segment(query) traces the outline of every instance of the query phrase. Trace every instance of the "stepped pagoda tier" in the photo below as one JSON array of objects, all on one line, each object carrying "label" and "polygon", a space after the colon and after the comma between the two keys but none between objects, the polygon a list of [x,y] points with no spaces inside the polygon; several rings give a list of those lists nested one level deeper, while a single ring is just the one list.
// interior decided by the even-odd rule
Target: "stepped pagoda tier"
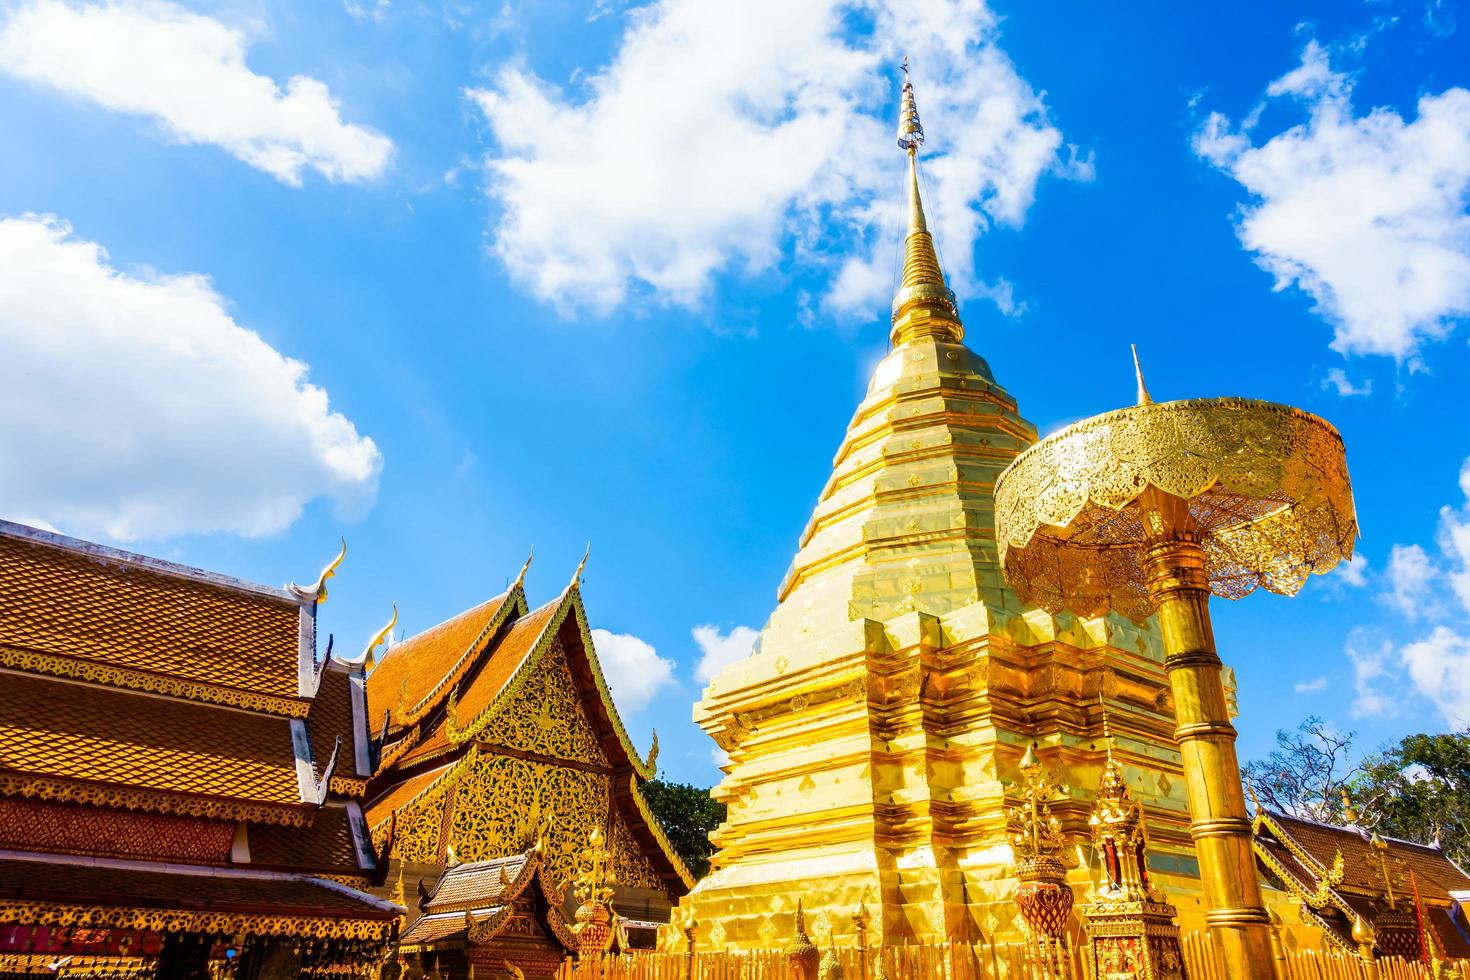
[{"label": "stepped pagoda tier", "polygon": [[381,874],[360,803],[374,760],[366,721],[363,666],[316,656],[316,610],[332,567],[311,587],[268,588],[0,520],[0,903],[0,973],[44,973],[63,960],[71,973],[156,971],[160,977],[196,976],[231,959],[262,977],[294,976],[302,970],[366,973],[387,954],[402,907],[366,893]]},{"label": "stepped pagoda tier", "polygon": [[647,759],[640,758],[623,727],[602,674],[582,604],[579,569],[568,588],[550,602],[532,610],[524,596],[524,569],[508,591],[391,647],[367,676],[369,710],[382,728],[383,750],[379,768],[370,785],[367,818],[376,842],[393,841],[390,879],[432,885],[455,862],[499,861],[522,855],[540,840],[540,863],[548,881],[564,891],[573,877],[575,857],[592,827],[604,827],[613,857],[616,910],[635,919],[666,921],[669,907],[692,886],[692,879],[647,808],[639,789],[654,773],[656,742]]},{"label": "stepped pagoda tier", "polygon": [[1071,799],[1053,805],[1072,831],[1082,834],[1107,751],[1101,735],[1104,704],[1117,736],[1116,756],[1146,808],[1153,849],[1150,868],[1190,916],[1199,891],[1161,643],[1155,630],[1114,615],[1087,620],[1025,607],[1006,587],[996,560],[992,490],[999,474],[1037,435],[983,358],[968,347],[954,295],[944,280],[921,200],[917,154],[923,136],[912,87],[904,81],[899,143],[907,153],[908,226],[887,354],[879,364],[851,422],[753,656],[725,668],[708,686],[693,715],[729,757],[714,795],[729,806],[710,873],[683,903],[699,921],[701,941],[741,948],[767,946],[790,933],[792,911],[800,897],[811,921],[850,940],[852,910],[860,900],[881,913],[869,935],[886,944],[1015,935],[1004,801],[1024,749],[1034,741],[1043,763],[1068,785]]}]

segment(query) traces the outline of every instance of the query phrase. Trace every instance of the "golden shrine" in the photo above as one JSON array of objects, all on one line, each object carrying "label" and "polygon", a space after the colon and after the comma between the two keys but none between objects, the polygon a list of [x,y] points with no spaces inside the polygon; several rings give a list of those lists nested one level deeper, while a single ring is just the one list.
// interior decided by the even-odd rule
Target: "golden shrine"
[{"label": "golden shrine", "polygon": [[[380,722],[382,754],[369,786],[366,818],[377,846],[391,848],[390,877],[425,884],[418,904],[410,894],[409,952],[420,953],[449,934],[419,941],[424,929],[435,932],[445,884],[453,879],[462,926],[466,909],[503,910],[502,892],[541,897],[554,907],[536,914],[527,906],[514,914],[549,944],[566,939],[571,885],[590,827],[604,832],[616,909],[633,920],[666,922],[670,907],[694,882],[648,809],[639,789],[655,772],[657,741],[645,759],[636,752],[614,706],[596,654],[580,593],[581,566],[558,598],[531,610],[524,594],[524,567],[508,591],[389,648],[380,661],[370,665],[366,683],[368,708]],[[481,978],[501,976],[499,947],[486,927],[469,932],[483,941],[474,957]],[[497,875],[533,866],[542,878],[539,890],[502,885]],[[487,887],[472,897],[463,891],[476,880]],[[407,968],[428,971],[433,965],[421,957]]]},{"label": "golden shrine", "polygon": [[1113,614],[1092,618],[1028,607],[1006,585],[998,562],[993,493],[998,476],[1037,436],[983,359],[968,347],[954,296],[945,283],[921,200],[917,155],[924,136],[910,82],[904,81],[898,141],[907,154],[908,227],[887,355],[878,365],[834,460],[834,465],[752,656],[725,669],[709,684],[693,715],[730,758],[714,795],[729,806],[710,873],[682,903],[715,948],[771,947],[802,895],[810,928],[847,933],[851,908],[866,900],[876,942],[978,941],[1018,936],[1003,804],[1028,744],[1067,782],[1068,794],[1051,805],[1065,825],[1084,827],[1107,752],[1101,733],[1104,708],[1117,734],[1117,760],[1146,806],[1154,850],[1151,869],[1198,925],[1198,881],[1163,650],[1156,627]]},{"label": "golden shrine", "polygon": [[372,765],[361,666],[316,652],[316,612],[335,561],[311,587],[269,588],[0,520],[0,817],[0,973],[12,974],[71,972],[192,978],[225,968],[251,977],[373,973],[389,952],[402,907],[366,893],[381,874],[360,803]]}]

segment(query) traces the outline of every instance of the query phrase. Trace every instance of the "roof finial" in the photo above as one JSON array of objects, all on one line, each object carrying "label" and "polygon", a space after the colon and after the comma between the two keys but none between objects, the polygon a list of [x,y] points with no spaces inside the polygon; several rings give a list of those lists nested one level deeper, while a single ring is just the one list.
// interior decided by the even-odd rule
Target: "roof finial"
[{"label": "roof finial", "polygon": [[1134,363],[1137,386],[1137,404],[1142,405],[1154,404],[1146,386],[1137,351],[1136,344],[1130,344]]},{"label": "roof finial", "polygon": [[390,636],[392,630],[396,624],[398,615],[395,601],[392,606],[392,614],[390,619],[370,640],[364,652],[362,659],[364,674],[369,673],[375,668],[375,650],[377,646]]},{"label": "roof finial", "polygon": [[950,342],[959,342],[963,335],[954,294],[946,285],[923,209],[917,175],[917,149],[923,144],[925,136],[916,105],[907,57],[902,64],[903,78],[897,143],[908,155],[909,207],[908,227],[905,240],[902,281],[894,298],[891,341],[896,346],[924,337],[931,337]]},{"label": "roof finial", "polygon": [[531,564],[534,557],[534,547],[532,547],[511,588],[518,588],[523,586],[525,576]]},{"label": "roof finial", "polygon": [[569,588],[579,587],[580,580],[590,555],[590,540],[586,546],[583,556],[573,575]]},{"label": "roof finial", "polygon": [[340,552],[322,570],[316,582],[308,586],[301,586],[294,583],[288,583],[287,588],[300,599],[318,604],[326,601],[327,597],[326,581],[335,575],[337,569],[345,558],[347,549],[344,536],[340,540]]}]

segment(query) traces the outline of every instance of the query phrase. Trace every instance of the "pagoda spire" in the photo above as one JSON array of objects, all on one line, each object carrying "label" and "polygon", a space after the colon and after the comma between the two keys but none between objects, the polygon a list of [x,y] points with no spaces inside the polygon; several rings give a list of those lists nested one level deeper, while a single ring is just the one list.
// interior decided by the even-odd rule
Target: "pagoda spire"
[{"label": "pagoda spire", "polygon": [[917,176],[917,151],[925,140],[905,57],[902,67],[903,79],[897,143],[908,155],[908,182],[909,216],[904,248],[904,262],[902,279],[893,301],[891,341],[896,346],[927,337],[950,342],[960,342],[964,333],[953,292],[947,287],[925,216]]}]

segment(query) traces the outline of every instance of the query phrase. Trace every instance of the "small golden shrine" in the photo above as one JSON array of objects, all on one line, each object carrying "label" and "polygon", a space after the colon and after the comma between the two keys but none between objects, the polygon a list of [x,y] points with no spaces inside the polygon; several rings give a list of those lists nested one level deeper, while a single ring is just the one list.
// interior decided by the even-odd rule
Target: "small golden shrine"
[{"label": "small golden shrine", "polygon": [[1029,607],[1006,586],[997,560],[993,488],[1000,473],[1037,435],[983,359],[967,346],[957,304],[944,279],[922,203],[917,155],[924,136],[911,83],[903,84],[898,142],[907,155],[908,223],[901,280],[892,306],[891,344],[855,413],[753,655],[724,669],[708,686],[693,715],[729,757],[714,795],[729,806],[711,869],[682,905],[698,919],[705,948],[770,948],[785,933],[798,894],[811,922],[851,941],[850,910],[867,895],[874,943],[889,944],[1019,938],[1004,801],[1028,744],[1070,790],[1051,807],[1069,832],[1082,832],[1106,753],[1101,738],[1103,705],[1114,721],[1118,758],[1145,806],[1153,842],[1152,871],[1181,896],[1199,895],[1171,698],[1157,629],[1114,613],[1088,619]]},{"label": "small golden shrine", "polygon": [[1099,866],[1088,901],[1078,908],[1085,934],[1084,959],[1088,977],[1135,977],[1141,980],[1187,980],[1176,910],[1153,884],[1148,867],[1148,840],[1142,809],[1129,792],[1124,772],[1110,752],[1089,823],[1094,854]]},{"label": "small golden shrine", "polygon": [[1439,945],[1439,953],[1454,959],[1470,959],[1470,924],[1458,897],[1470,897],[1470,877],[1436,847],[1382,837],[1359,826],[1337,827],[1258,808],[1252,822],[1254,849],[1262,875],[1297,901],[1306,922],[1320,926],[1327,945],[1346,951],[1419,960],[1423,956],[1419,921],[1415,909],[1416,884],[1425,923]]},{"label": "small golden shrine", "polygon": [[193,976],[230,964],[262,977],[294,977],[301,971],[368,975],[388,953],[401,907],[365,892],[381,875],[359,804],[373,765],[364,711],[362,665],[316,655],[316,615],[335,561],[312,586],[274,589],[0,520],[0,966],[2,973],[54,973],[60,963],[72,974],[157,972],[160,977]]},{"label": "small golden shrine", "polygon": [[564,888],[549,877],[540,847],[534,845],[523,853],[489,861],[454,864],[420,899],[421,914],[405,928],[399,944],[400,978],[417,978],[436,973],[447,978],[472,976],[486,980],[509,980],[518,975],[529,980],[552,978],[566,957],[576,950],[576,939],[563,916]]},{"label": "small golden shrine", "polygon": [[524,568],[508,591],[389,648],[367,675],[367,699],[371,715],[381,720],[382,757],[368,792],[367,822],[379,847],[392,838],[392,875],[407,873],[409,882],[437,879],[449,865],[509,860],[537,844],[539,873],[564,892],[578,873],[578,859],[591,828],[604,828],[617,911],[638,920],[666,921],[671,904],[686,892],[693,880],[648,809],[639,788],[655,773],[657,741],[646,759],[636,753],[613,704],[590,635],[580,594],[581,566],[568,586],[555,600],[531,610],[524,595]]}]

